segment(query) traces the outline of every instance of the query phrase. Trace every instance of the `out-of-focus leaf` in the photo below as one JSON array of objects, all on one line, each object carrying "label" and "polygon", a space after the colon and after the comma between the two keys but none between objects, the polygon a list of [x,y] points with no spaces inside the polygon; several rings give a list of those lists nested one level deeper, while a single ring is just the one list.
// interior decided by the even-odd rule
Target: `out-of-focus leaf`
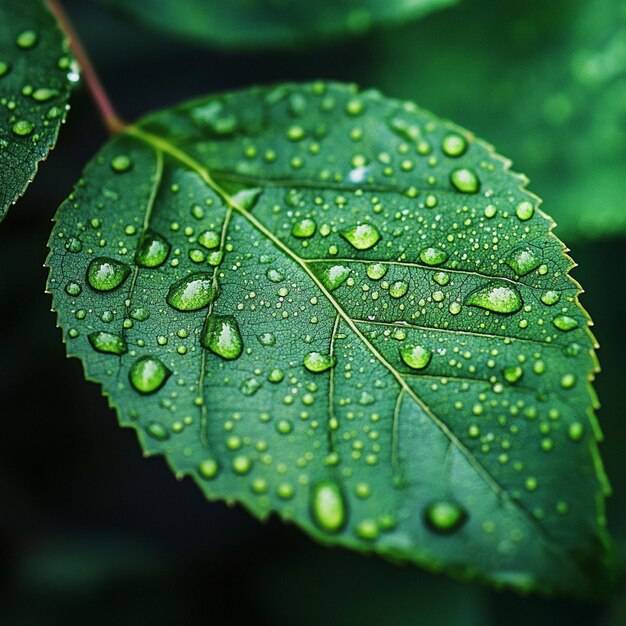
[{"label": "out-of-focus leaf", "polygon": [[316,0],[312,2],[302,2],[297,0],[183,0],[101,0],[106,4],[112,6],[149,24],[182,37],[226,48],[275,48],[301,45],[323,39],[363,33],[376,24],[408,21],[454,4],[459,0]]},{"label": "out-of-focus leaf", "polygon": [[59,129],[66,117],[71,86],[78,80],[78,72],[68,51],[67,41],[42,0],[0,0],[0,221],[4,218],[8,209],[24,192],[36,173],[39,162],[46,158],[56,141]]},{"label": "out-of-focus leaf", "polygon": [[371,81],[393,95],[416,98],[421,104],[488,136],[500,151],[515,155],[516,164],[528,174],[545,201],[558,225],[557,233],[567,240],[626,233],[626,55],[626,4],[615,0],[531,0],[521,3],[496,3],[486,0],[461,3],[456,10],[430,18],[428,25],[418,23],[380,37],[372,44],[377,51],[377,62],[371,69]]},{"label": "out-of-focus leaf", "polygon": [[150,116],[109,142],[90,163],[76,189],[59,210],[51,241],[49,286],[69,353],[82,359],[88,379],[101,383],[122,424],[136,429],[145,452],[164,454],[177,476],[192,475],[209,498],[236,499],[261,518],[273,512],[295,522],[317,539],[519,589],[588,594],[601,583],[607,548],[603,514],[605,482],[596,445],[595,397],[590,383],[597,365],[587,315],[578,303],[579,286],[567,275],[572,264],[522,177],[509,172],[508,163],[471,135],[409,104],[339,84],[318,83],[255,89],[200,100]]}]

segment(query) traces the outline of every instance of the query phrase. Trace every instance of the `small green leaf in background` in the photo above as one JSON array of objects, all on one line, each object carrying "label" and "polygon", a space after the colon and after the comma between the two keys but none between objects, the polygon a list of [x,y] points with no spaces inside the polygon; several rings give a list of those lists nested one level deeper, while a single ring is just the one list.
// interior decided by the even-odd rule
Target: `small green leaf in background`
[{"label": "small green leaf in background", "polygon": [[414,24],[383,34],[371,43],[377,52],[368,80],[391,94],[418,99],[421,104],[489,136],[497,149],[515,155],[515,164],[529,175],[534,187],[540,191],[558,225],[557,234],[568,241],[626,233],[626,187],[624,180],[626,157],[626,3],[616,0],[528,0],[522,3],[495,3],[490,0],[473,0],[422,23]]},{"label": "small green leaf in background", "polygon": [[36,174],[38,163],[46,157],[55,144],[60,126],[64,121],[69,108],[68,101],[72,85],[78,81],[78,70],[69,53],[66,38],[41,0],[0,0],[0,220],[4,218],[8,209],[24,192]]},{"label": "small green leaf in background", "polygon": [[276,48],[299,45],[329,38],[363,33],[375,25],[401,22],[421,17],[433,11],[456,4],[458,0],[317,0],[313,2],[302,2],[298,0],[144,0],[129,2],[122,0],[100,0],[159,29],[174,33],[181,37],[225,48],[247,49],[252,48]]},{"label": "small green leaf in background", "polygon": [[73,193],[59,209],[50,242],[49,286],[69,355],[82,359],[87,378],[101,383],[122,424],[136,429],[146,454],[164,454],[177,476],[192,476],[208,497],[240,502],[261,519],[273,512],[299,525],[318,540],[524,590],[586,594],[601,586],[608,550],[602,499],[608,488],[595,442],[599,436],[591,381],[597,368],[588,316],[578,303],[579,286],[567,275],[573,265],[534,196],[524,190],[525,179],[509,171],[507,162],[470,134],[415,107],[340,84],[315,83],[254,89],[200,100],[150,116],[110,141],[87,167]]}]

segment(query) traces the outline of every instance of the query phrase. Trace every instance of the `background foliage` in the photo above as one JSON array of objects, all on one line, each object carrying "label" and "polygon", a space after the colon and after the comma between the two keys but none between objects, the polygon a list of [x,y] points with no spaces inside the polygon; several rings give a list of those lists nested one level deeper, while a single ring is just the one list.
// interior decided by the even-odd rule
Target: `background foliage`
[{"label": "background foliage", "polygon": [[[94,624],[179,621],[253,619],[259,624],[326,623],[399,624],[552,624],[563,619],[568,624],[620,626],[626,621],[626,602],[623,594],[610,603],[590,606],[497,593],[475,586],[466,586],[410,568],[397,568],[380,560],[317,546],[294,528],[275,521],[262,526],[239,509],[208,502],[188,480],[179,485],[161,459],[142,460],[132,431],[121,431],[95,385],[85,385],[78,361],[67,361],[43,292],[46,274],[42,267],[52,214],[105,137],[85,93],[79,92],[56,154],[39,175],[18,210],[12,211],[3,224],[0,266],[12,269],[1,273],[3,349],[0,353],[0,394],[5,422],[0,458],[0,486],[3,502],[0,531],[11,542],[2,575],[0,620],[13,624],[71,623],[87,617]],[[127,119],[196,95],[261,82],[329,77],[382,88],[391,95],[409,97],[490,139],[500,151],[516,159],[514,167],[531,175],[533,189],[545,197],[544,210],[557,216],[567,184],[555,184],[554,196],[539,181],[543,171],[517,146],[525,135],[490,96],[499,77],[526,55],[500,43],[501,70],[490,70],[491,46],[503,21],[522,31],[542,13],[538,0],[496,10],[467,2],[406,27],[316,49],[313,53],[227,54],[179,44],[111,17],[96,7],[77,1],[66,3],[115,101]],[[594,318],[604,372],[595,385],[603,405],[600,418],[607,441],[601,448],[616,495],[608,501],[609,526],[622,557],[626,556],[626,487],[621,448],[626,432],[622,414],[623,355],[626,351],[619,292],[626,255],[623,238],[615,228],[613,239],[579,240],[558,230],[580,266],[573,275],[588,289],[582,301]],[[457,74],[477,83],[466,91],[451,78],[440,86],[390,60],[393,46],[406,58],[408,47],[399,45],[400,33],[415,44],[438,39],[449,60],[433,54],[442,69],[464,64],[475,49],[476,64]],[[585,118],[557,135],[564,141],[586,132],[597,147],[586,161],[589,193],[595,192],[603,207],[614,206],[607,192],[607,181],[619,188],[620,179],[593,165],[602,151],[613,144],[613,133],[596,133]],[[553,54],[553,40],[538,36],[530,49],[545,67],[563,65]],[[553,17],[575,21],[582,3],[555,2]],[[623,153],[607,150],[604,163],[618,172],[624,165]],[[425,42],[417,52],[424,68],[433,49]],[[616,128],[623,131],[625,115],[616,99]],[[520,94],[529,76],[519,70]]]}]

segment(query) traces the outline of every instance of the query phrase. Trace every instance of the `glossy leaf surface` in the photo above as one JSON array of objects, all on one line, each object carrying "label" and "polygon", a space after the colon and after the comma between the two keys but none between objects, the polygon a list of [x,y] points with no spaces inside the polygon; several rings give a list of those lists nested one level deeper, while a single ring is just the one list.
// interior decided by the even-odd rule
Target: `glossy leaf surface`
[{"label": "glossy leaf surface", "polygon": [[508,171],[508,163],[471,135],[409,104],[343,85],[318,83],[255,89],[200,100],[148,117],[109,142],[90,163],[75,190],[59,210],[51,241],[49,286],[69,353],[82,359],[88,379],[101,383],[122,424],[136,429],[145,452],[164,454],[177,476],[192,475],[208,497],[239,501],[260,518],[275,512],[298,525],[319,540],[525,590],[589,593],[600,577],[607,553],[602,500],[607,487],[596,445],[595,399],[590,383],[597,366],[587,316],[578,303],[579,286],[567,275],[572,265],[535,197],[524,190],[524,179]]},{"label": "glossy leaf surface", "polygon": [[275,48],[295,46],[335,37],[363,33],[375,25],[406,21],[455,4],[458,0],[321,0],[305,3],[295,0],[193,0],[135,0],[131,2],[120,0],[102,0],[107,4],[162,30],[174,33],[182,37],[226,48]]},{"label": "glossy leaf surface", "polygon": [[39,162],[46,158],[56,141],[59,129],[66,117],[71,86],[79,79],[78,71],[68,52],[67,42],[52,16],[41,0],[0,0],[0,221],[5,215],[9,208],[24,192],[36,173]]}]

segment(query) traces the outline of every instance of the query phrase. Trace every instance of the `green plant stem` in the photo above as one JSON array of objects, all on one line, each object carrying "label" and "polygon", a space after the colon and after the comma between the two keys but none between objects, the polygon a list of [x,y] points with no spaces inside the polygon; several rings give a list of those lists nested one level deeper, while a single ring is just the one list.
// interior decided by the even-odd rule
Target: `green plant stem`
[{"label": "green plant stem", "polygon": [[82,75],[88,90],[99,112],[100,116],[107,131],[110,135],[114,135],[125,129],[127,125],[117,113],[108,96],[79,37],[61,3],[57,0],[45,0],[47,5],[56,18],[60,26],[69,39],[71,51],[80,65]]}]

